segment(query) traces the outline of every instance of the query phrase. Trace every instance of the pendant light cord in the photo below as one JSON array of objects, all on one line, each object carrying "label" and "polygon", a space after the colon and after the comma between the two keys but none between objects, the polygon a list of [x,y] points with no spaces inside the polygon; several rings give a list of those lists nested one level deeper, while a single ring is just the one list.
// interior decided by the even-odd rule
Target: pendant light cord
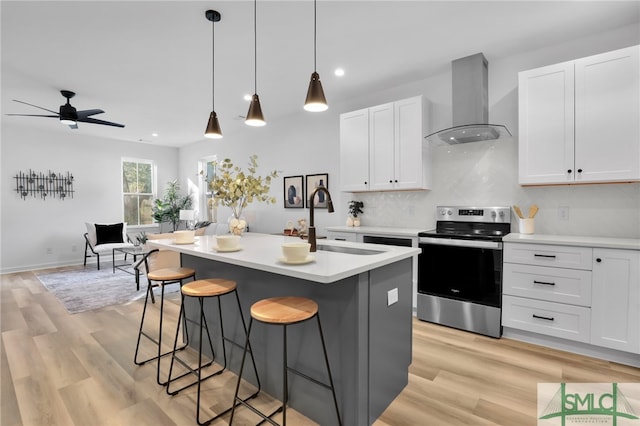
[{"label": "pendant light cord", "polygon": [[257,0],[254,0],[254,94],[257,94]]},{"label": "pendant light cord", "polygon": [[212,19],[211,24],[211,112],[216,110],[216,73],[216,24]]},{"label": "pendant light cord", "polygon": [[316,51],[317,37],[316,20],[317,22],[316,13],[316,0],[314,0],[314,72],[317,72],[316,59],[317,54]]}]

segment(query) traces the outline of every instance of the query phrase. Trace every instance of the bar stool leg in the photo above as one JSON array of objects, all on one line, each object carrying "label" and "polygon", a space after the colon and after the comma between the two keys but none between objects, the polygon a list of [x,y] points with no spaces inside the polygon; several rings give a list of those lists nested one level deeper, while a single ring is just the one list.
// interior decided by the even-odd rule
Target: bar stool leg
[{"label": "bar stool leg", "polygon": [[323,350],[324,357],[329,379],[330,386],[331,390],[337,417],[339,425],[342,425],[341,419],[338,407],[337,397],[336,397],[334,384],[329,363],[328,358],[324,337],[319,316],[320,313],[316,314],[318,329],[321,339]]},{"label": "bar stool leg", "polygon": [[[227,368],[226,339],[238,346],[242,347],[225,336],[222,313],[221,295],[217,296],[212,296],[198,297],[200,310],[199,327],[198,364],[197,371],[189,366],[182,360],[174,354],[172,355],[166,391],[170,395],[174,395],[187,388],[197,384],[197,395],[196,420],[199,425],[206,425],[231,411],[233,407],[229,407],[228,409],[205,421],[201,420],[201,383],[205,380],[221,373]],[[216,356],[213,346],[213,340],[210,333],[204,307],[204,299],[207,297],[217,297],[218,301],[218,308],[221,334],[223,357],[223,367],[205,377],[202,377],[202,369],[207,367],[213,364]],[[258,386],[258,389],[248,397],[243,400],[246,401],[257,396],[261,389],[257,368],[250,343],[246,340],[244,348],[242,368],[247,351],[250,354]],[[190,374],[197,374],[197,380],[174,391],[170,390],[171,383]],[[212,358],[207,364],[202,364],[203,329],[206,330],[206,335],[209,341]],[[177,343],[179,334],[180,322],[180,317],[185,319],[184,325],[185,331],[188,335],[184,305],[185,295],[181,294],[181,304],[180,315],[174,342],[174,350],[177,350]],[[182,364],[188,371],[177,377],[172,377],[173,366],[175,360]],[[248,333],[237,291],[234,290],[237,304],[244,332],[246,337]]]}]

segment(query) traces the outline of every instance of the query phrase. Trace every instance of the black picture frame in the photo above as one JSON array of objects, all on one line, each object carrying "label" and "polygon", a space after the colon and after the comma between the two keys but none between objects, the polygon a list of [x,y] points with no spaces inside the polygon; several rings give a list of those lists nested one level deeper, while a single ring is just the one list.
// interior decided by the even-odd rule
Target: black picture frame
[{"label": "black picture frame", "polygon": [[303,178],[302,174],[297,176],[289,176],[283,178],[283,182],[284,208],[304,208],[305,191]]},{"label": "black picture frame", "polygon": [[[306,207],[309,208],[309,198],[311,193],[319,186],[323,186],[329,191],[329,184],[328,173],[320,174],[306,175],[306,192],[307,196],[306,201]],[[318,192],[315,197],[314,208],[327,208],[327,198],[326,194],[322,192]]]}]

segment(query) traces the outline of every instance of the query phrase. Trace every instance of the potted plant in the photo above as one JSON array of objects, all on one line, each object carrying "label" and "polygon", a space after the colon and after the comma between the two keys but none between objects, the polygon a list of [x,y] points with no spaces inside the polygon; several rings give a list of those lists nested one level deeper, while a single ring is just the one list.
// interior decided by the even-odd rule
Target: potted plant
[{"label": "potted plant", "polygon": [[269,195],[270,186],[272,179],[278,176],[277,171],[273,171],[264,177],[257,175],[257,155],[253,154],[250,158],[249,166],[246,171],[233,164],[232,160],[227,158],[221,163],[216,163],[217,172],[210,184],[210,188],[214,194],[213,203],[216,207],[220,204],[232,208],[232,216],[229,220],[230,231],[235,234],[240,235],[246,227],[246,222],[242,216],[243,209],[249,204],[255,201],[275,204],[276,198]]},{"label": "potted plant", "polygon": [[152,215],[155,221],[159,223],[169,222],[172,223],[173,231],[177,231],[180,221],[180,210],[187,210],[191,208],[192,204],[192,200],[191,195],[181,196],[179,193],[180,187],[177,181],[175,180],[167,183],[167,187],[163,199],[156,199],[153,206]]},{"label": "potted plant", "polygon": [[349,212],[349,216],[347,220],[347,226],[360,226],[360,219],[358,219],[358,214],[363,214],[363,209],[364,203],[360,201],[355,200],[351,200],[348,205]]}]

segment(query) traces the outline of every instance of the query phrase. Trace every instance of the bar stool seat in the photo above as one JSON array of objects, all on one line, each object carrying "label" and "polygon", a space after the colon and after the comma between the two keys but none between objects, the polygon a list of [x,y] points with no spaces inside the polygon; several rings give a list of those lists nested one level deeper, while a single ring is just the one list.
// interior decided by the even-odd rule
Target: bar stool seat
[{"label": "bar stool seat", "polygon": [[183,280],[195,276],[195,270],[191,268],[181,267],[174,267],[170,268],[166,268],[160,269],[154,271],[150,271],[147,275],[148,279],[155,281],[165,282]]},{"label": "bar stool seat", "polygon": [[[251,318],[247,335],[247,340],[240,368],[234,401],[229,424],[232,425],[236,406],[240,404],[248,408],[267,422],[276,425],[278,424],[270,418],[275,414],[281,411],[283,412],[283,425],[286,425],[286,407],[288,400],[288,372],[293,373],[331,391],[337,418],[338,424],[342,424],[327,354],[326,347],[319,316],[318,304],[314,300],[304,297],[286,296],[264,299],[254,303],[251,307]],[[270,414],[266,415],[237,396],[242,376],[245,357],[254,320],[270,325],[278,325],[283,327],[283,392],[282,405]],[[317,321],[317,325],[322,345],[325,363],[329,381],[329,385],[311,377],[288,366],[287,357],[287,326],[304,322],[315,317]]]},{"label": "bar stool seat", "polygon": [[[143,310],[134,357],[134,363],[137,365],[142,365],[150,361],[157,360],[156,382],[160,385],[166,385],[167,382],[160,379],[161,361],[162,357],[172,354],[172,350],[162,353],[162,342],[164,311],[164,302],[165,286],[173,284],[178,284],[182,286],[184,280],[191,279],[195,280],[196,273],[195,269],[179,266],[180,258],[174,257],[172,253],[164,253],[158,249],[154,249],[148,253],[133,266],[136,270],[136,279],[138,279],[140,269],[144,267],[148,283]],[[144,331],[144,327],[149,298],[155,303],[153,290],[156,286],[161,288],[160,308],[159,309],[160,313],[157,337]],[[145,337],[158,347],[156,355],[140,360],[139,355],[140,346],[142,337]],[[189,342],[187,342],[179,350],[185,349]]]},{"label": "bar stool seat", "polygon": [[[240,302],[237,291],[237,282],[221,278],[210,278],[197,280],[181,286],[181,305],[166,389],[167,394],[174,395],[183,390],[197,384],[196,420],[199,425],[208,424],[229,412],[232,407],[205,421],[200,419],[201,391],[201,385],[203,381],[220,374],[227,368],[227,358],[225,341],[242,348],[242,346],[225,336],[222,315],[221,297],[234,292],[244,333],[247,334],[246,324],[243,316]],[[194,367],[177,355],[176,351],[181,349],[177,347],[180,331],[180,319],[183,319],[184,329],[184,334],[188,336],[186,316],[184,307],[185,297],[193,297],[198,299],[199,305],[199,328],[198,365]],[[223,357],[222,367],[202,378],[202,369],[210,366],[215,362],[216,358],[210,331],[204,308],[204,299],[213,297],[217,298]],[[209,348],[211,352],[211,359],[206,364],[202,364],[203,346],[203,329],[209,341]],[[172,383],[191,374],[197,376],[195,380],[175,390],[171,390]],[[258,386],[257,390],[243,401],[256,397],[260,390],[260,383],[255,362],[251,349],[249,349]],[[188,371],[173,378],[174,361],[180,364]]]}]

